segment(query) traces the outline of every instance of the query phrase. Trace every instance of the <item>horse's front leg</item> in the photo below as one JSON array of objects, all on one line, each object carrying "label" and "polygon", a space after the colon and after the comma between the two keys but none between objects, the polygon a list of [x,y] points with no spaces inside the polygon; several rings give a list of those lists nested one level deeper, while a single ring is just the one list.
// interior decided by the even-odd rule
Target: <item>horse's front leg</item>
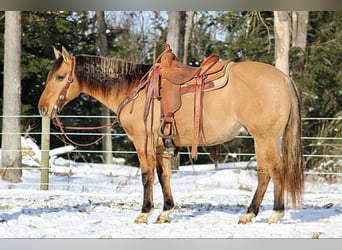
[{"label": "horse's front leg", "polygon": [[163,210],[159,216],[158,217],[156,223],[163,223],[170,222],[170,214],[172,213],[174,206],[174,202],[171,190],[170,182],[171,172],[171,161],[176,160],[171,158],[175,157],[174,156],[167,153],[166,153],[165,149],[162,145],[161,147],[157,147],[157,172],[159,181],[162,189],[164,200]]},{"label": "horse's front leg", "polygon": [[149,154],[145,155],[144,153],[139,153],[138,151],[138,155],[141,169],[141,173],[143,188],[143,203],[141,212],[135,220],[135,223],[141,224],[142,223],[148,223],[148,218],[152,213],[154,208],[153,201],[153,187],[155,172],[156,161],[154,157]]}]

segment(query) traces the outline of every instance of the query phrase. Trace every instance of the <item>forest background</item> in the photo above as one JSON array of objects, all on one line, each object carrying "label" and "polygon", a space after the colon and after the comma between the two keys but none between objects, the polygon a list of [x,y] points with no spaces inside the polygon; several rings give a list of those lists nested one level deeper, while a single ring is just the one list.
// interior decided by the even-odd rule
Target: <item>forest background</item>
[{"label": "forest background", "polygon": [[[298,46],[295,42],[295,11],[287,12],[290,23],[291,43],[289,51],[289,74],[294,80],[299,89],[302,106],[302,118],[340,118],[342,114],[342,75],[341,71],[342,39],[342,11],[310,11],[306,22],[305,45]],[[52,45],[59,49],[63,46],[73,54],[101,54],[99,42],[100,35],[98,23],[99,17],[96,12],[48,11],[43,12],[25,11],[21,13],[21,115],[38,115],[37,104],[43,89],[48,71],[54,59]],[[249,59],[275,65],[275,55],[274,12],[270,11],[197,11],[181,13],[181,21],[185,30],[191,17],[191,29],[186,39],[186,31],[178,33],[184,40],[190,39],[182,54],[187,64],[195,66],[211,54],[219,54],[222,60],[244,61]],[[169,32],[170,17],[167,12],[145,11],[106,11],[104,14],[106,42],[106,55],[134,62],[151,64],[156,56],[162,52]],[[333,155],[341,154],[342,148],[341,141],[328,139],[334,137],[342,138],[342,128],[341,119],[333,120],[303,120],[303,137],[317,137],[321,139],[303,140],[303,152],[307,155]],[[99,124],[99,119],[80,119],[76,115],[102,115],[104,107],[90,96],[82,95],[64,108],[62,114],[76,116],[67,120],[68,125],[90,126]],[[252,140],[236,139],[220,146],[222,154],[220,161],[250,160],[250,156],[231,157],[236,152],[254,152]],[[21,131],[26,133],[40,143],[41,117],[21,117]],[[320,167],[323,160],[326,164],[323,166],[331,171],[335,171],[337,159],[306,157],[306,168]],[[135,149],[125,136],[113,137],[112,151],[129,151]],[[0,70],[4,67],[4,40],[5,12],[0,12]],[[102,154],[81,154],[76,152],[69,155],[73,160],[95,162],[103,162]],[[68,144],[62,136],[54,134],[51,138],[50,149]],[[120,154],[129,164],[138,166],[137,156],[133,154]],[[3,78],[0,78],[0,110],[2,110],[3,96]],[[121,127],[115,126],[111,133],[124,133]],[[211,162],[208,157],[200,157],[197,163]],[[186,155],[181,157],[181,164],[186,164],[190,162]],[[77,137],[78,141],[91,141],[92,137]],[[102,146],[101,142],[89,148],[98,151]],[[52,127],[52,133],[59,130]],[[200,150],[207,151],[208,147]]]}]

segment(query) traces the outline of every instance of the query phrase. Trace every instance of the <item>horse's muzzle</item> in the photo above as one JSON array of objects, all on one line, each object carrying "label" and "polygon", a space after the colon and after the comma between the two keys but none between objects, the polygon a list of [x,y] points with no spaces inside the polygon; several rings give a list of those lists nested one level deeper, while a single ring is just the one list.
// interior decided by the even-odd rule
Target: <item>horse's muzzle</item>
[{"label": "horse's muzzle", "polygon": [[57,114],[57,107],[54,107],[51,111],[50,113],[47,107],[43,105],[43,106],[38,107],[38,108],[40,115],[44,117],[49,116],[50,118],[54,118]]},{"label": "horse's muzzle", "polygon": [[48,114],[48,108],[46,106],[42,106],[38,108],[39,112],[41,116],[47,116]]}]

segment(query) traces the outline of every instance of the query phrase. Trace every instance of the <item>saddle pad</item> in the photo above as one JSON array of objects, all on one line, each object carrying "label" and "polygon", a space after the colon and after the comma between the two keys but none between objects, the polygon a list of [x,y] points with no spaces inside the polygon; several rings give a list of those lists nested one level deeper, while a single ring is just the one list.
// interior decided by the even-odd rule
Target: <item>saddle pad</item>
[{"label": "saddle pad", "polygon": [[[223,87],[227,84],[229,79],[229,75],[230,67],[234,62],[228,62],[225,67],[224,74],[220,77],[219,77],[214,80],[209,79],[211,78],[206,79],[204,85],[204,92],[210,91],[222,88]],[[185,95],[190,94],[195,92],[195,80],[193,80],[188,82],[183,85],[181,85],[181,95]]]}]

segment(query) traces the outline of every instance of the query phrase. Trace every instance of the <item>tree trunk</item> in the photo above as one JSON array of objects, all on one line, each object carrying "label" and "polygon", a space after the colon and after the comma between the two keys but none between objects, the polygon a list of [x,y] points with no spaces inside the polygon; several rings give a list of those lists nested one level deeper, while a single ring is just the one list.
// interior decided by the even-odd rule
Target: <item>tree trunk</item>
[{"label": "tree trunk", "polygon": [[307,33],[307,28],[309,16],[309,12],[307,11],[293,11],[292,14],[292,47],[298,47],[302,49],[303,51],[306,49]]},{"label": "tree trunk", "polygon": [[1,165],[0,174],[3,180],[14,182],[20,182],[22,174],[21,136],[20,116],[21,112],[21,70],[20,66],[21,48],[21,11],[5,11],[5,25],[4,38],[5,42],[4,49],[4,76],[3,99],[3,111],[2,138]]},{"label": "tree trunk", "polygon": [[[170,46],[173,52],[178,58],[180,60],[182,60],[183,56],[184,45],[185,23],[185,16],[186,12],[184,11],[169,11],[168,14],[168,28],[166,44],[167,42]],[[177,170],[178,166],[175,161],[171,166],[172,170]]]},{"label": "tree trunk", "polygon": [[[97,24],[98,36],[98,42],[99,54],[102,56],[107,56],[108,54],[108,45],[106,31],[106,26],[104,14],[104,11],[96,11]],[[108,128],[104,128],[102,132],[106,134],[102,141],[103,159],[105,164],[111,164],[112,162],[112,146],[111,129],[109,126]],[[102,124],[107,125],[111,123],[110,118],[110,111],[106,106],[102,105],[101,106],[101,115],[106,117],[102,119]]]},{"label": "tree trunk", "polygon": [[309,16],[309,12],[307,11],[293,11],[292,14],[292,47],[296,47],[300,49],[298,50],[297,51],[297,70],[301,72],[302,71],[304,70],[305,60],[305,56],[307,37],[307,29]]},{"label": "tree trunk", "polygon": [[154,20],[153,27],[153,61],[154,63],[157,57],[157,38],[158,40],[157,33],[157,20],[159,16],[159,13],[156,11],[152,12],[154,13],[154,17],[153,22]]},{"label": "tree trunk", "polygon": [[167,43],[170,44],[172,50],[175,55],[182,60],[184,51],[184,45],[185,23],[185,16],[186,12],[184,11],[169,11],[168,14],[168,28],[167,39]]},{"label": "tree trunk", "polygon": [[184,39],[184,48],[183,63],[186,64],[187,64],[188,56],[188,50],[190,39],[193,23],[193,19],[195,11],[187,11],[187,16],[185,32]]},{"label": "tree trunk", "polygon": [[274,22],[275,44],[275,66],[279,69],[281,70],[288,75],[289,73],[289,49],[290,39],[289,26],[288,13],[285,11],[274,11]]}]

